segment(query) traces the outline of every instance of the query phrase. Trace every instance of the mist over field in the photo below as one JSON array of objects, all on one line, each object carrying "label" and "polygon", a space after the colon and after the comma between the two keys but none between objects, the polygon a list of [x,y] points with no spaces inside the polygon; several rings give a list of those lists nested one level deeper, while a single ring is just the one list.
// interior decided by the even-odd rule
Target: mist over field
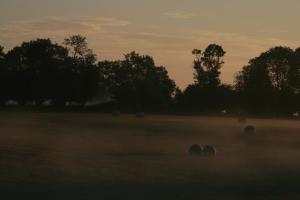
[{"label": "mist over field", "polygon": [[[4,199],[131,199],[185,199],[197,196],[209,199],[296,199],[300,196],[296,184],[299,180],[300,164],[300,137],[299,133],[300,125],[299,120],[269,119],[248,119],[246,124],[240,124],[237,118],[225,117],[172,116],[164,115],[148,115],[143,119],[137,118],[133,115],[123,115],[119,117],[113,117],[107,114],[45,113],[16,113],[0,113],[0,178],[1,194]],[[212,157],[190,156],[187,151],[192,144],[214,145],[218,153]],[[249,123],[257,128],[255,134],[249,137],[244,134],[243,129]]]},{"label": "mist over field", "polygon": [[249,1],[229,0],[79,0],[0,0],[0,200],[159,200],[299,200],[300,196],[300,33],[300,0],[253,0]]}]

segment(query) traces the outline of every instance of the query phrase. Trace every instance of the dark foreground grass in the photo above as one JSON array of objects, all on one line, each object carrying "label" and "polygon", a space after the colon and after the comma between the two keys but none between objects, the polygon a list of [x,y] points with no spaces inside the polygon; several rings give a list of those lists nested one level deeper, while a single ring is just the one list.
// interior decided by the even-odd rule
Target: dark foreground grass
[{"label": "dark foreground grass", "polygon": [[[237,119],[229,118],[160,116],[148,116],[144,119],[137,119],[133,114],[114,118],[108,115],[86,114],[44,114],[0,113],[0,185],[1,199],[150,199],[220,199],[224,200],[241,199],[280,199],[288,200],[300,199],[300,192],[299,188],[300,180],[300,122],[284,120],[263,120],[253,119],[248,123],[255,125],[257,130],[254,136],[244,136],[243,131],[244,125],[239,124]],[[213,157],[190,157],[187,152],[190,145],[197,143],[204,145],[211,144],[217,147],[217,155]]]}]

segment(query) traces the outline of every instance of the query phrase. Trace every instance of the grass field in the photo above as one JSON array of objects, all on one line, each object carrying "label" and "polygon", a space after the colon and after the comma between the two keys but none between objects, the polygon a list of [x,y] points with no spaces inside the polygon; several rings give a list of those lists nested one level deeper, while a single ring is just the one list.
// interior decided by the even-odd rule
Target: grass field
[{"label": "grass field", "polygon": [[[124,115],[118,118],[103,114],[78,114],[0,113],[0,189],[1,199],[94,199],[217,199],[225,200],[244,199],[265,199],[291,200],[300,199],[300,120],[251,119],[246,123],[256,125],[257,131],[252,137],[244,137],[243,130],[244,124],[239,124],[236,118],[197,117],[179,116],[147,116],[143,119],[138,119],[130,115]],[[187,154],[188,147],[194,143],[215,145],[218,151],[216,157],[192,157]]]}]

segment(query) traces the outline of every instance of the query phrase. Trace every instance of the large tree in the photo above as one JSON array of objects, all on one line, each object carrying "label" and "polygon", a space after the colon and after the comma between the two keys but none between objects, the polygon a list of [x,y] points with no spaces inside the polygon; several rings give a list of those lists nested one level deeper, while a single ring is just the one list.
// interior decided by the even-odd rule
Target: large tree
[{"label": "large tree", "polygon": [[66,47],[68,49],[68,53],[70,57],[69,62],[72,62],[73,73],[71,78],[72,82],[72,87],[70,87],[71,100],[83,104],[89,99],[93,97],[98,93],[99,87],[98,88],[100,79],[98,66],[95,63],[97,59],[96,56],[90,48],[89,50],[86,37],[79,35],[73,35],[66,38],[63,43]]},{"label": "large tree", "polygon": [[89,98],[94,97],[98,90],[99,78],[99,72],[98,67],[94,64],[95,58],[85,46],[78,41],[70,44],[74,48],[75,54],[71,53],[70,47],[67,48],[55,43],[52,43],[50,39],[39,39],[28,42],[24,42],[21,46],[16,47],[7,53],[6,58],[6,63],[8,70],[9,84],[11,88],[9,97],[18,101],[22,104],[32,100],[38,104],[46,100],[51,100],[55,105],[64,106],[67,101],[72,101],[84,104]]},{"label": "large tree", "polygon": [[224,63],[223,58],[226,53],[220,45],[214,44],[210,44],[203,52],[199,49],[195,49],[191,52],[195,55],[194,66],[195,71],[194,74],[195,84],[190,85],[185,89],[183,94],[177,102],[184,107],[189,109],[201,111],[215,111],[223,109],[228,108],[230,99],[232,99],[232,92],[231,87],[221,84],[220,77],[220,69]]},{"label": "large tree", "polygon": [[291,49],[287,47],[276,47],[270,49],[259,56],[250,60],[248,65],[244,67],[242,71],[237,74],[236,81],[236,88],[242,95],[247,105],[259,109],[264,109],[275,110],[280,108],[284,109],[296,107],[294,100],[296,99],[296,94],[299,87],[299,66],[297,63],[297,52],[295,52]]},{"label": "large tree", "polygon": [[56,98],[57,91],[62,88],[61,84],[60,71],[61,68],[65,67],[65,62],[67,55],[67,50],[63,47],[57,44],[53,44],[49,39],[38,39],[29,42],[25,42],[20,46],[13,49],[7,53],[6,61],[11,77],[10,85],[13,86],[13,92],[12,97],[21,103],[25,103],[27,101],[33,101],[40,103],[45,100]]},{"label": "large tree", "polygon": [[64,39],[64,40],[63,44],[65,45],[69,52],[69,55],[75,60],[92,64],[96,62],[96,56],[91,49],[88,48],[88,43],[86,37],[85,37],[81,35],[73,35]]},{"label": "large tree", "polygon": [[203,53],[201,50],[195,49],[192,53],[197,57],[194,61],[194,67],[195,71],[194,76],[197,84],[198,84],[204,87],[218,87],[220,84],[220,70],[223,64],[224,64],[223,59],[223,58],[226,53],[223,49],[222,46],[215,44],[210,44],[205,50]]},{"label": "large tree", "polygon": [[294,61],[294,55],[295,57],[293,50],[287,47],[274,47],[276,48],[272,48],[266,52],[264,52],[261,56],[257,58],[257,61],[263,63],[267,70],[268,70],[271,81],[274,87],[278,90],[282,90],[289,89],[290,85],[289,84],[289,78],[293,76],[291,73],[294,67],[296,67]]},{"label": "large tree", "polygon": [[125,55],[125,60],[111,62],[107,61],[99,63],[100,70],[107,84],[108,90],[116,99],[121,105],[133,108],[137,106],[156,108],[166,107],[171,101],[176,88],[174,81],[170,79],[167,71],[164,67],[156,66],[152,57],[148,56],[140,55],[134,52]]}]

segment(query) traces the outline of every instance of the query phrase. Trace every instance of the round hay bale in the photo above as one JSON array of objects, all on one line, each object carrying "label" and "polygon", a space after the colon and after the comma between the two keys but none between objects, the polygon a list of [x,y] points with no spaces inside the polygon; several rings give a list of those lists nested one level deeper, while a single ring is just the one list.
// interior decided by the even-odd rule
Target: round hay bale
[{"label": "round hay bale", "polygon": [[203,151],[203,147],[197,144],[192,145],[189,149],[188,153],[190,153],[188,154],[194,156],[198,156],[202,155]]},{"label": "round hay bale", "polygon": [[136,115],[137,118],[144,118],[145,117],[145,113],[143,112],[137,112]]},{"label": "round hay bale", "polygon": [[244,128],[244,133],[247,135],[253,135],[255,132],[256,131],[255,126],[249,125]]},{"label": "round hay bale", "polygon": [[203,155],[206,156],[215,156],[217,151],[216,152],[216,148],[212,145],[206,145],[205,147],[204,145],[203,151]]},{"label": "round hay bale", "polygon": [[112,116],[115,117],[119,117],[121,114],[122,113],[118,110],[113,110],[112,112]]}]

